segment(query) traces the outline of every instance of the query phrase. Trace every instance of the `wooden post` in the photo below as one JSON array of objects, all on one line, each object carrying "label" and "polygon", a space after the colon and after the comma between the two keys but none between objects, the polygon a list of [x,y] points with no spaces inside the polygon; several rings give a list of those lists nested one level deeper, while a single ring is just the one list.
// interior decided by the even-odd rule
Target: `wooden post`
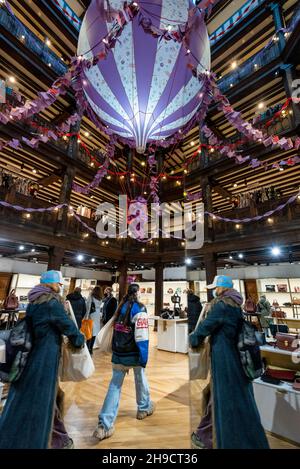
[{"label": "wooden post", "polygon": [[[157,263],[159,264],[155,264],[155,309],[154,314],[158,316],[160,315],[163,308],[163,275],[164,267],[163,263]],[[153,329],[156,333],[158,325],[158,321],[156,319],[154,322],[154,329]]]},{"label": "wooden post", "polygon": [[[213,283],[214,278],[217,274],[217,254],[215,253],[206,253],[208,254],[204,254],[204,260],[206,272],[206,280],[207,284],[209,284]],[[207,295],[208,301],[211,301],[213,298],[212,290],[207,290]]]},{"label": "wooden post", "polygon": [[155,264],[155,315],[160,315],[161,311],[163,308],[163,278],[164,266],[162,262]]},{"label": "wooden post", "polygon": [[121,301],[123,297],[126,293],[127,289],[127,275],[128,265],[125,261],[121,261],[119,264],[119,301]]},{"label": "wooden post", "polygon": [[64,248],[53,246],[54,247],[50,247],[49,251],[48,264],[48,270],[60,270],[61,266],[63,263],[64,252],[65,252]]},{"label": "wooden post", "polygon": [[[214,211],[213,210],[212,199],[212,188],[208,178],[206,178],[208,177],[202,178],[201,184],[202,190],[202,197],[204,205],[204,210],[210,212]],[[204,227],[205,241],[214,241],[214,232],[213,221],[211,217],[205,217],[205,225]]]}]

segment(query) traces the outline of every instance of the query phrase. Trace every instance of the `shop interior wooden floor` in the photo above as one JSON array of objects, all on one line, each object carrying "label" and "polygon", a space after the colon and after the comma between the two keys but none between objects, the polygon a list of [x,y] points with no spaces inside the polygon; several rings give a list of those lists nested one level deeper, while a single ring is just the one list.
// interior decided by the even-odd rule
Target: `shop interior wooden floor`
[{"label": "shop interior wooden floor", "polygon": [[75,448],[115,449],[144,449],[159,448],[163,449],[172,448],[190,448],[190,419],[188,369],[188,360],[186,355],[160,351],[156,349],[156,333],[152,332],[151,336],[150,357],[146,370],[150,386],[151,396],[156,405],[156,410],[154,414],[141,421],[136,419],[136,405],[134,379],[132,371],[125,378],[123,386],[118,416],[115,427],[115,432],[112,437],[101,442],[96,442],[91,437],[97,423],[97,416],[106,394],[111,377],[111,356],[102,356],[95,350],[94,357],[96,372],[87,382],[77,383],[62,383],[65,394],[66,413],[65,418],[66,427],[75,444]]},{"label": "shop interior wooden floor", "polygon": [[[91,436],[96,425],[98,413],[104,399],[111,377],[110,355],[102,355],[95,350],[94,358],[96,372],[88,381],[80,383],[62,383],[65,394],[65,421],[67,429],[75,444],[75,448],[104,449],[155,449],[182,449],[191,447],[190,439],[191,429],[195,429],[200,421],[201,397],[201,387],[203,383],[199,381],[188,383],[188,357],[183,354],[160,351],[156,349],[156,333],[152,332],[151,335],[149,364],[146,369],[151,391],[151,397],[156,405],[156,410],[153,415],[141,421],[136,419],[135,388],[132,370],[124,380],[118,417],[116,422],[114,435],[110,438],[97,443]],[[297,447],[271,435],[267,435],[272,449],[289,449]]]}]

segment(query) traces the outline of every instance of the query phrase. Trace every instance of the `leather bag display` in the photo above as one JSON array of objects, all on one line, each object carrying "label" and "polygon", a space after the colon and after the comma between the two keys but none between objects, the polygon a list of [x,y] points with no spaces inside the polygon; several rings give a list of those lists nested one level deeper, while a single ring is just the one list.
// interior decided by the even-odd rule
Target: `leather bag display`
[{"label": "leather bag display", "polygon": [[276,335],[276,347],[277,347],[282,350],[290,351],[292,352],[298,350],[300,347],[300,337],[296,334],[285,333],[277,332]]},{"label": "leather bag display", "polygon": [[274,310],[276,311],[272,311],[271,316],[275,318],[286,318],[286,314],[285,312],[280,310],[278,311]]},{"label": "leather bag display", "polygon": [[295,376],[296,372],[292,370],[284,369],[276,369],[270,368],[268,367],[265,372],[266,376],[268,376],[268,377],[280,380],[293,382],[295,380]]},{"label": "leather bag display", "polygon": [[19,305],[18,297],[15,294],[15,289],[13,289],[10,293],[5,300],[3,305],[3,309],[8,310],[14,310],[18,309]]},{"label": "leather bag display", "polygon": [[256,313],[256,305],[252,298],[248,298],[245,303],[244,306],[244,311],[249,314],[253,314]]}]

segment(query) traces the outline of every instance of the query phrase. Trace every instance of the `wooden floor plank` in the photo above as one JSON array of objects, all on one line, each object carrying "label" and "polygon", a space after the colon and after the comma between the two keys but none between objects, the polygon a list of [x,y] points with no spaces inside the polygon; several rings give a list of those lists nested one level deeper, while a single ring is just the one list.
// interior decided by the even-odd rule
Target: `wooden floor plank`
[{"label": "wooden floor plank", "polygon": [[141,448],[146,449],[163,448],[190,448],[190,420],[188,370],[187,355],[164,352],[156,349],[156,333],[151,333],[150,357],[146,370],[150,386],[151,396],[156,405],[156,410],[153,415],[141,421],[136,419],[136,405],[134,380],[132,371],[124,380],[118,417],[115,425],[116,431],[112,437],[101,442],[95,442],[91,437],[97,422],[97,416],[105,396],[111,377],[110,355],[103,356],[95,351],[94,358],[96,372],[88,381],[80,383],[63,383],[62,386],[66,394],[66,412],[65,421],[69,434],[74,440],[76,448],[130,449]]},{"label": "wooden floor plank", "polygon": [[[150,357],[146,370],[150,386],[151,396],[156,405],[156,410],[153,415],[141,421],[136,419],[136,408],[134,380],[132,370],[124,381],[118,417],[115,425],[116,431],[111,438],[98,442],[91,437],[97,422],[98,413],[106,394],[111,377],[111,370],[110,355],[102,355],[95,350],[94,358],[96,372],[88,381],[80,383],[63,383],[62,387],[66,393],[66,412],[65,421],[69,434],[74,440],[75,448],[116,449],[134,449],[138,448],[147,449],[182,449],[191,447],[190,436],[192,430],[196,429],[200,420],[201,398],[201,389],[203,385],[200,381],[188,382],[188,355],[160,351],[156,349],[156,333],[151,332],[150,351]],[[286,449],[297,447],[272,435],[267,435],[272,449]]]}]

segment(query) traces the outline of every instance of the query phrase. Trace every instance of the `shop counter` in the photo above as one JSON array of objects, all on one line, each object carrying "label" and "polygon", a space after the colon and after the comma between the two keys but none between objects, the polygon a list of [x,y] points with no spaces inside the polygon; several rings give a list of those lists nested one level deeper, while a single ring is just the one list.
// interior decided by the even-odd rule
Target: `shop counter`
[{"label": "shop counter", "polygon": [[[253,381],[253,387],[256,402],[264,429],[298,444],[300,444],[300,434],[299,430],[300,414],[300,392],[293,389],[292,384],[284,381],[278,385],[267,383],[259,378]],[[265,360],[267,366],[273,366],[291,370],[300,371],[300,350],[294,352],[282,350],[273,346],[268,345],[260,346],[261,355]]]},{"label": "shop counter", "polygon": [[178,318],[174,319],[164,319],[159,316],[152,316],[148,318],[156,320],[158,324],[157,329],[157,349],[163,350],[171,352],[188,353],[188,327],[187,318],[182,319]]},{"label": "shop counter", "polygon": [[260,414],[262,424],[264,429],[277,435],[285,438],[293,442],[300,444],[300,434],[299,430],[300,414],[300,392],[292,389],[292,384],[285,382],[282,384],[276,385],[263,382],[259,377],[253,382],[253,386],[256,403]]}]

